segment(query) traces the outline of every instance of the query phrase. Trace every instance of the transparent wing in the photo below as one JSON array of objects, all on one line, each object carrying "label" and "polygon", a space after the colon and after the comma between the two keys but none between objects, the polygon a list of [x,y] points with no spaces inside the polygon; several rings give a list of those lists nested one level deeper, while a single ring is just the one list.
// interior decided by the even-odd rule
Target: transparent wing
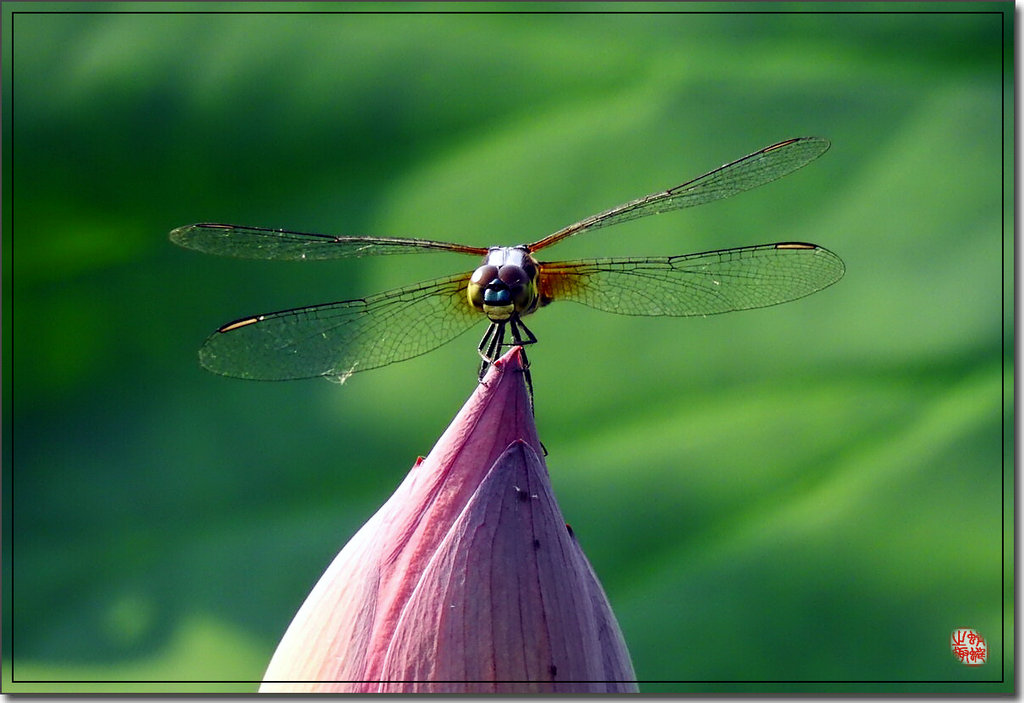
[{"label": "transparent wing", "polygon": [[541,264],[541,295],[550,300],[572,300],[600,310],[629,315],[664,316],[701,316],[773,305],[797,299],[820,290],[838,281],[846,269],[837,255],[817,245],[801,243],[777,243],[678,256],[584,260]]},{"label": "transparent wing", "polygon": [[353,373],[383,366],[428,352],[457,337],[484,317],[467,302],[466,289],[470,274],[461,274],[409,286],[361,299],[318,305],[244,318],[225,325],[207,339],[199,352],[200,362],[206,369],[222,375],[255,380],[285,380],[323,376],[342,381]]},{"label": "transparent wing", "polygon": [[774,144],[673,188],[640,198],[587,218],[560,230],[530,245],[528,250],[535,252],[573,235],[586,231],[672,210],[700,205],[758,187],[793,172],[823,154],[831,145],[827,139],[815,137],[801,137]]},{"label": "transparent wing", "polygon": [[424,252],[432,250],[471,254],[484,256],[488,249],[424,239],[383,237],[337,236],[225,224],[201,223],[176,228],[169,234],[171,241],[183,247],[207,253],[249,259],[297,260],[323,260],[374,255]]}]

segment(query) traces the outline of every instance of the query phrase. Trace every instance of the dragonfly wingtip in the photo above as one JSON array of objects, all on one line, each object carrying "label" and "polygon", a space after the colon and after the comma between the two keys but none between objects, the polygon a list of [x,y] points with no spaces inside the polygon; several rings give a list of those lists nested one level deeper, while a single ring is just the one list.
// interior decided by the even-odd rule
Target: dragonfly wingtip
[{"label": "dragonfly wingtip", "polygon": [[176,227],[169,232],[169,240],[176,244],[181,244],[193,227],[193,225],[186,225],[184,226]]}]

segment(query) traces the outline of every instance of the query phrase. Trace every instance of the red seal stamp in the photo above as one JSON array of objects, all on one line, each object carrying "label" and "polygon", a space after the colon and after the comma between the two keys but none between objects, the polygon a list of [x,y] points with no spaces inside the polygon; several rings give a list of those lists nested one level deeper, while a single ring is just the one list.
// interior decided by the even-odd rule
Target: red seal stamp
[{"label": "red seal stamp", "polygon": [[960,628],[952,631],[950,643],[953,655],[964,664],[970,666],[979,666],[985,663],[987,659],[988,650],[986,642],[976,630],[967,628]]}]

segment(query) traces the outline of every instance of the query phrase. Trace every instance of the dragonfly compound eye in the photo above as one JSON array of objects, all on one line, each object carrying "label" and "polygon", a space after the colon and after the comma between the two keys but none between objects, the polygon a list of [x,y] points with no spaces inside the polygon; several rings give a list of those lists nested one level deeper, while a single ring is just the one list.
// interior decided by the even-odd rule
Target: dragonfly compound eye
[{"label": "dragonfly compound eye", "polygon": [[514,304],[517,311],[522,312],[532,301],[531,287],[532,283],[531,278],[522,267],[512,264],[508,264],[501,267],[498,274],[499,281],[507,287],[511,300]]},{"label": "dragonfly compound eye", "polygon": [[529,281],[529,277],[526,272],[522,267],[515,265],[506,265],[501,267],[498,273],[498,278],[511,289],[526,285]]},{"label": "dragonfly compound eye", "polygon": [[483,310],[485,290],[490,282],[498,278],[498,267],[491,265],[484,265],[477,268],[471,277],[468,285],[467,294],[471,305],[478,310]]}]

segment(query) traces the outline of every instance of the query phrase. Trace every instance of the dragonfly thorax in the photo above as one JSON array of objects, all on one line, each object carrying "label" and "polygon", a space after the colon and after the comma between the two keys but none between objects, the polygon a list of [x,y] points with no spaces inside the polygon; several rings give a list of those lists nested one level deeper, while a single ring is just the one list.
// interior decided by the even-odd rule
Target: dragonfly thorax
[{"label": "dragonfly thorax", "polygon": [[474,271],[467,288],[468,299],[473,307],[485,313],[490,320],[498,322],[508,320],[514,315],[522,316],[532,312],[537,308],[539,266],[525,246],[490,248],[482,264]]}]

